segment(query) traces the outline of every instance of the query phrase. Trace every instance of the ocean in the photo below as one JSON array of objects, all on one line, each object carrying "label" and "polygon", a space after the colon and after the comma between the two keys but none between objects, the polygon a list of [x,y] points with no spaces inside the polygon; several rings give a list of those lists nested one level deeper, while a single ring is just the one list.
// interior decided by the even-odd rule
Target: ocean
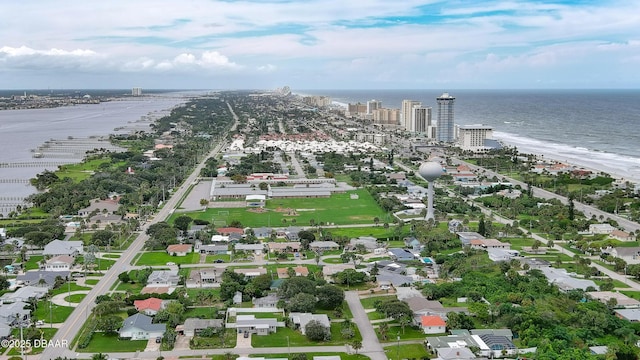
[{"label": "ocean", "polygon": [[[69,106],[44,109],[6,110],[0,111],[0,213],[5,215],[14,208],[16,204],[21,204],[24,197],[37,191],[26,181],[45,170],[57,170],[58,164],[80,162],[83,155],[73,154],[79,148],[97,144],[101,147],[107,147],[108,143],[97,143],[97,137],[120,133],[127,133],[133,130],[149,129],[149,125],[153,119],[167,113],[173,107],[186,101],[186,94],[172,93],[111,101],[98,104]],[[41,150],[43,157],[33,157]],[[41,148],[47,143],[47,147]]]},{"label": "ocean", "polygon": [[295,93],[330,96],[335,103],[343,104],[369,101],[373,99],[381,101],[384,108],[400,108],[403,99],[422,101],[423,105],[433,107],[433,121],[437,116],[436,98],[446,91],[455,98],[455,124],[485,124],[494,127],[494,137],[506,144],[517,147],[520,152],[539,154],[549,158],[579,165],[640,182],[640,90],[445,90],[302,90]]}]

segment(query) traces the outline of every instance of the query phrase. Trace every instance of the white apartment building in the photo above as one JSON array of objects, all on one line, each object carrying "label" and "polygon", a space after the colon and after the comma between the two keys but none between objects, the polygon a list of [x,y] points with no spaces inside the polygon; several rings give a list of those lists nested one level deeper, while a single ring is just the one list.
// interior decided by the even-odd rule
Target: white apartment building
[{"label": "white apartment building", "polygon": [[458,143],[463,150],[476,151],[482,151],[486,149],[485,142],[486,139],[493,139],[493,127],[486,125],[477,124],[475,125],[462,125],[458,127]]},{"label": "white apartment building", "polygon": [[412,110],[414,106],[420,106],[423,104],[419,101],[411,100],[403,100],[401,110],[401,119],[403,127],[407,131],[411,131],[412,114]]}]

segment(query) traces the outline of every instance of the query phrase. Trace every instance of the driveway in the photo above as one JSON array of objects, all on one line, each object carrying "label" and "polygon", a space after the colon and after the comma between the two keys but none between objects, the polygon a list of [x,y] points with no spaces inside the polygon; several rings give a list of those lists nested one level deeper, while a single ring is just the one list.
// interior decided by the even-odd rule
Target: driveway
[{"label": "driveway", "polygon": [[159,351],[161,343],[157,343],[155,340],[155,338],[150,338],[152,339],[149,339],[145,349],[144,351],[146,352]]},{"label": "driveway", "polygon": [[238,333],[237,336],[237,343],[235,348],[252,348],[251,341],[252,334],[250,332],[248,337],[244,339],[244,334],[242,333]]},{"label": "driveway", "polygon": [[379,341],[372,325],[368,318],[366,313],[359,298],[357,291],[347,291],[345,294],[345,298],[353,315],[353,322],[357,325],[362,337],[362,343],[363,347],[358,353],[367,355],[373,360],[387,360],[387,357]]},{"label": "driveway", "polygon": [[173,350],[190,350],[190,341],[192,337],[183,335],[177,335]]}]

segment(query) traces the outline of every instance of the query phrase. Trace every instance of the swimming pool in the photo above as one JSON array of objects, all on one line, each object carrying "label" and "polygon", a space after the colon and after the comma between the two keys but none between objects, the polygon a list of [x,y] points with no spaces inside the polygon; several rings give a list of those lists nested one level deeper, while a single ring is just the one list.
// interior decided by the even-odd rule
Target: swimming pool
[{"label": "swimming pool", "polygon": [[426,257],[424,257],[421,259],[423,263],[428,264],[432,264],[433,262],[430,258]]}]

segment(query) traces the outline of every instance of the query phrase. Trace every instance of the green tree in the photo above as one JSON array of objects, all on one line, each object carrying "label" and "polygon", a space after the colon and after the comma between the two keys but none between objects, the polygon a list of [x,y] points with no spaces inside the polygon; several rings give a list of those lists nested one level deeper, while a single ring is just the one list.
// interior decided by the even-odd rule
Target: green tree
[{"label": "green tree", "polygon": [[331,334],[328,328],[323,325],[323,324],[316,320],[310,320],[305,327],[305,333],[308,339],[312,341],[327,341],[331,339]]},{"label": "green tree", "polygon": [[318,306],[324,309],[333,310],[339,307],[341,307],[345,297],[343,290],[333,285],[325,285],[317,288]]},{"label": "green tree", "polygon": [[314,295],[306,293],[298,293],[292,297],[289,302],[288,307],[289,312],[311,312],[314,310],[316,303],[316,298]]}]

